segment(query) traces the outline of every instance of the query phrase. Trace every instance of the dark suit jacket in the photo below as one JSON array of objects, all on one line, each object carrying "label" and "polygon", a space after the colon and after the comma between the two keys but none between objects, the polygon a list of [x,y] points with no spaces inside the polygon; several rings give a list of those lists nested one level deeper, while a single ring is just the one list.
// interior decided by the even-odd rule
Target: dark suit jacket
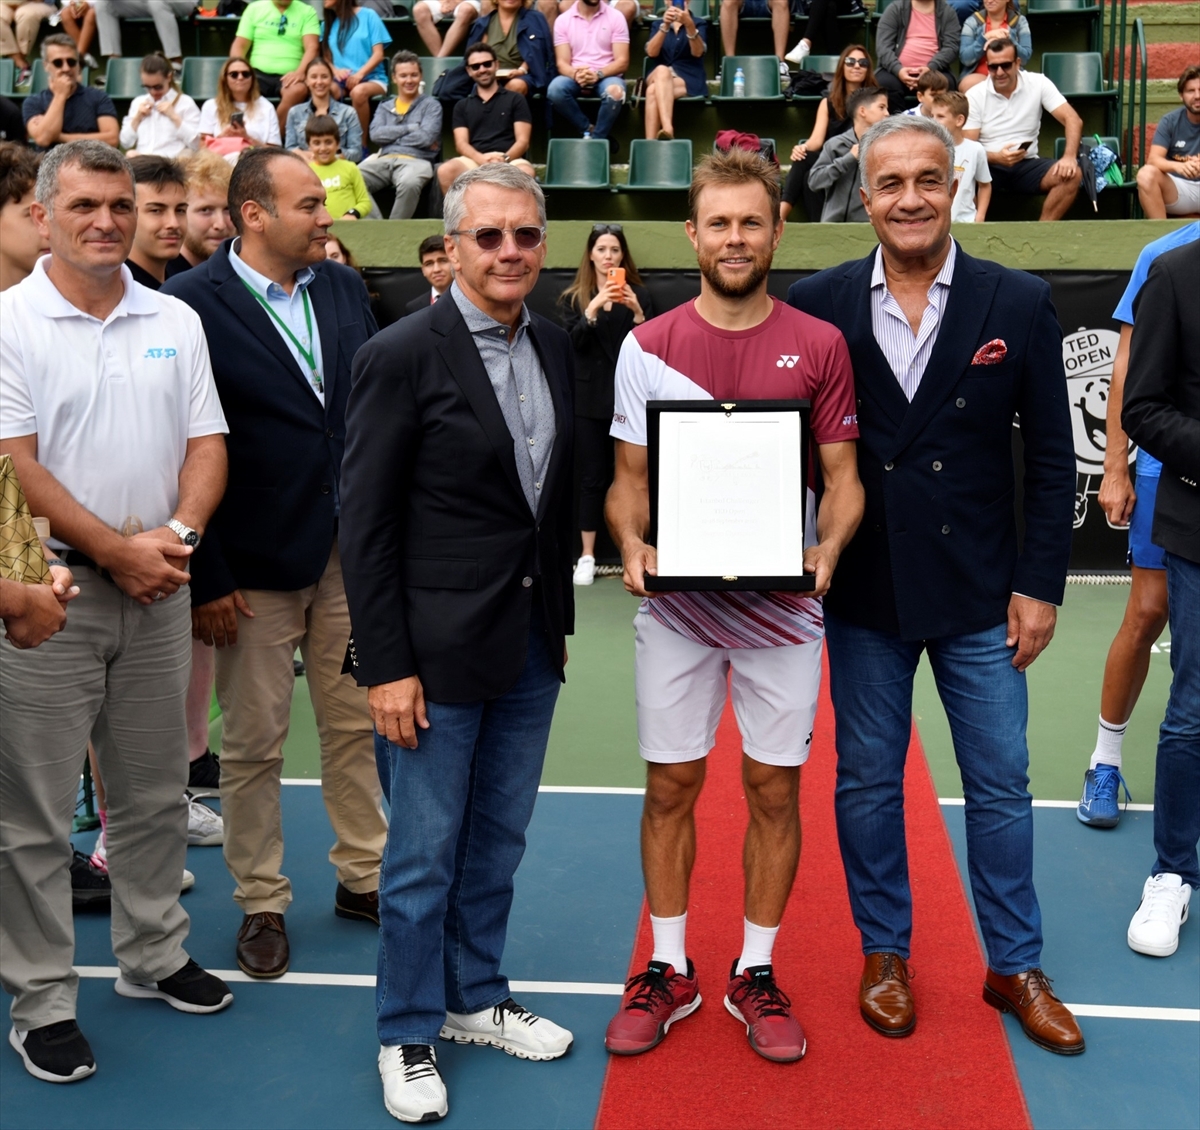
[{"label": "dark suit jacket", "polygon": [[405,316],[417,313],[434,305],[431,301],[431,288],[427,287],[416,297],[408,302],[405,307]]},{"label": "dark suit jacket", "polygon": [[1137,300],[1121,423],[1133,440],[1164,464],[1159,482],[1152,534],[1154,543],[1187,560],[1200,563],[1200,323],[1196,311],[1196,286],[1200,273],[1200,243],[1192,243],[1165,253],[1155,260]]},{"label": "dark suit jacket", "polygon": [[322,347],[325,406],[313,395],[308,379],[288,350],[274,322],[231,268],[228,241],[206,263],[166,281],[161,292],[181,298],[200,315],[206,332],[214,375],[228,425],[229,480],[226,492],[192,561],[192,604],[203,604],[240,588],[294,591],[315,583],[326,568],[334,541],[337,485],[345,441],[345,413],[353,355],[377,330],[361,276],[350,268],[329,261],[317,264],[309,293]]},{"label": "dark suit jacket", "polygon": [[447,703],[492,699],[511,689],[524,667],[535,597],[540,600],[552,658],[561,665],[565,635],[573,632],[574,608],[571,569],[573,541],[571,492],[573,459],[572,355],[566,333],[535,313],[529,329],[553,398],[557,432],[538,514],[533,516],[520,486],[511,437],[482,360],[453,298],[448,298],[385,329],[356,356],[347,419],[347,448],[343,466],[340,547],[354,633],[350,656],[354,677],[367,687],[419,675],[428,699]]},{"label": "dark suit jacket", "polygon": [[[916,640],[982,631],[1004,622],[1013,591],[1057,605],[1062,601],[1071,543],[1075,484],[1075,465],[1059,326],[1046,284],[1030,275],[966,256],[959,246],[954,275],[938,337],[913,402],[909,403],[873,335],[869,285],[875,254],[819,273],[791,286],[789,303],[840,328],[847,341],[855,373],[859,430],[858,469],[867,495],[860,529],[840,559],[825,605],[848,621]],[[1013,416],[1019,413],[1024,449],[1024,545],[1019,549],[1014,511]],[[999,338],[1008,350],[999,364],[972,364],[977,349]]]}]

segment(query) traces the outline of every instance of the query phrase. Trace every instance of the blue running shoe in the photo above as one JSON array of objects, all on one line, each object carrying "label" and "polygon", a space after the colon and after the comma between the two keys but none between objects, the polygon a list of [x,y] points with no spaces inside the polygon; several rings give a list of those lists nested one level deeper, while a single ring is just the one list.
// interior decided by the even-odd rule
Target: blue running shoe
[{"label": "blue running shoe", "polygon": [[1118,801],[1118,786],[1124,788],[1126,804],[1133,800],[1119,769],[1115,766],[1100,762],[1094,770],[1089,769],[1085,774],[1082,797],[1077,809],[1077,820],[1089,826],[1099,828],[1112,828],[1118,825],[1121,813]]}]

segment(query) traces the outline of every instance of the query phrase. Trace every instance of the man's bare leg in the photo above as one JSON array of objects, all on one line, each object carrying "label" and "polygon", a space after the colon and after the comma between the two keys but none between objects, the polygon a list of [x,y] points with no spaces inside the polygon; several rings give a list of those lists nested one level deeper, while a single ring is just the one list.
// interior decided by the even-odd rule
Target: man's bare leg
[{"label": "man's bare leg", "polygon": [[696,843],[694,807],[704,782],[706,771],[706,759],[672,764],[647,763],[647,783],[641,829],[642,862],[649,909],[653,917],[675,917],[686,913],[691,873],[695,861]]},{"label": "man's bare leg", "polygon": [[1166,571],[1133,566],[1132,581],[1123,621],[1109,649],[1102,686],[1101,717],[1117,725],[1124,725],[1131,716],[1147,676],[1152,646],[1165,628],[1168,617]]},{"label": "man's bare leg", "polygon": [[745,915],[748,921],[762,927],[778,927],[796,875],[801,847],[801,832],[799,812],[800,768],[766,765],[743,755],[742,773],[750,820],[744,843]]}]

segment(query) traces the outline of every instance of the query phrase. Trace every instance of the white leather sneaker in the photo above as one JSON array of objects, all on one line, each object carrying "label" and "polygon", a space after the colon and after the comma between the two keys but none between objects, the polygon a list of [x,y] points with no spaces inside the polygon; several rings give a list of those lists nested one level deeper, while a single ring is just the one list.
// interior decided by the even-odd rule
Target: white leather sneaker
[{"label": "white leather sneaker", "polygon": [[478,1044],[494,1046],[520,1058],[538,1061],[552,1060],[564,1055],[573,1043],[573,1033],[548,1020],[537,1016],[518,1004],[511,997],[495,1007],[471,1014],[448,1013],[440,1034],[442,1039],[464,1044]]},{"label": "white leather sneaker", "polygon": [[224,841],[224,829],[222,816],[207,806],[202,804],[185,794],[189,807],[188,830],[188,846],[221,846]]},{"label": "white leather sneaker", "polygon": [[1165,873],[1149,877],[1144,885],[1141,903],[1130,923],[1127,935],[1128,947],[1139,953],[1157,957],[1171,956],[1177,950],[1181,925],[1187,920],[1191,891],[1191,887],[1183,882],[1178,874]]},{"label": "white leather sneaker", "polygon": [[449,1112],[446,1088],[436,1065],[436,1052],[431,1045],[417,1044],[398,1046],[381,1046],[378,1059],[378,1067],[383,1085],[385,1107],[393,1117],[406,1122],[426,1122],[440,1120]]},{"label": "white leather sneaker", "polygon": [[784,59],[788,62],[799,65],[808,57],[811,51],[811,46],[808,41],[802,38],[792,50],[784,55]]},{"label": "white leather sneaker", "polygon": [[593,585],[595,574],[595,558],[591,555],[584,555],[579,558],[573,576],[573,584],[578,585]]}]

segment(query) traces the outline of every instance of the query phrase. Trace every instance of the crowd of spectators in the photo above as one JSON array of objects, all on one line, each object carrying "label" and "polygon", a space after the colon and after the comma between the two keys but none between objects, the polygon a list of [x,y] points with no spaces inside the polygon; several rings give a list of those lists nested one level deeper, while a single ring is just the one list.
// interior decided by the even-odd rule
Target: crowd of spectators
[{"label": "crowd of spectators", "polygon": [[[530,147],[536,116],[544,112],[554,134],[604,140],[618,153],[614,130],[632,104],[641,114],[640,131],[647,140],[674,140],[677,100],[706,95],[710,23],[676,0],[650,17],[632,0],[419,0],[411,13],[427,49],[441,57],[463,52],[462,61],[426,88],[421,58],[406,49],[387,55],[393,40],[382,19],[393,10],[388,0],[253,0],[245,5],[214,96],[200,106],[180,89],[179,19],[188,0],[159,5],[154,15],[163,50],[141,60],[141,87],[121,121],[111,97],[85,81],[83,68],[97,62],[86,50],[97,32],[103,57],[120,57],[119,17],[150,14],[145,0],[63,0],[61,10],[51,4],[0,0],[0,43],[25,80],[39,27],[49,17],[65,29],[41,41],[48,86],[17,107],[6,101],[0,140],[24,134],[43,152],[65,140],[95,138],[137,155],[180,157],[198,149],[211,150],[232,163],[252,147],[283,144],[320,168],[339,218],[382,218],[392,193],[389,218],[402,219],[433,208],[458,176],[476,165],[501,160],[535,176]],[[855,91],[874,87],[887,95],[887,112],[936,116],[953,131],[957,102],[934,108],[947,92],[967,95],[966,117],[961,126],[960,173],[974,172],[955,208],[955,219],[985,220],[994,196],[1042,198],[1042,220],[1066,216],[1091,174],[1081,118],[1048,76],[1026,69],[1034,49],[1028,21],[1013,0],[893,0],[877,19],[874,60],[862,42],[843,48],[832,74],[804,73],[794,90],[822,91],[812,131],[791,148],[781,207],[785,217],[801,202],[807,217],[833,223],[866,219],[852,186],[857,124],[848,104]],[[1200,72],[1194,65],[1178,79],[1182,107],[1163,116],[1136,181],[1141,208],[1150,219],[1200,212]],[[838,16],[862,11],[858,0],[812,0],[796,47],[784,54],[792,13],[786,0],[726,0],[719,13],[722,50],[734,55],[741,17],[769,18],[784,82],[791,65],[836,42]],[[642,73],[631,94],[631,26],[648,18]],[[1066,137],[1055,156],[1038,151],[1043,115],[1057,119]],[[337,127],[336,152],[329,152],[329,120]],[[310,126],[321,139],[319,157],[309,145]],[[870,99],[863,112],[874,116],[878,99]]]}]

